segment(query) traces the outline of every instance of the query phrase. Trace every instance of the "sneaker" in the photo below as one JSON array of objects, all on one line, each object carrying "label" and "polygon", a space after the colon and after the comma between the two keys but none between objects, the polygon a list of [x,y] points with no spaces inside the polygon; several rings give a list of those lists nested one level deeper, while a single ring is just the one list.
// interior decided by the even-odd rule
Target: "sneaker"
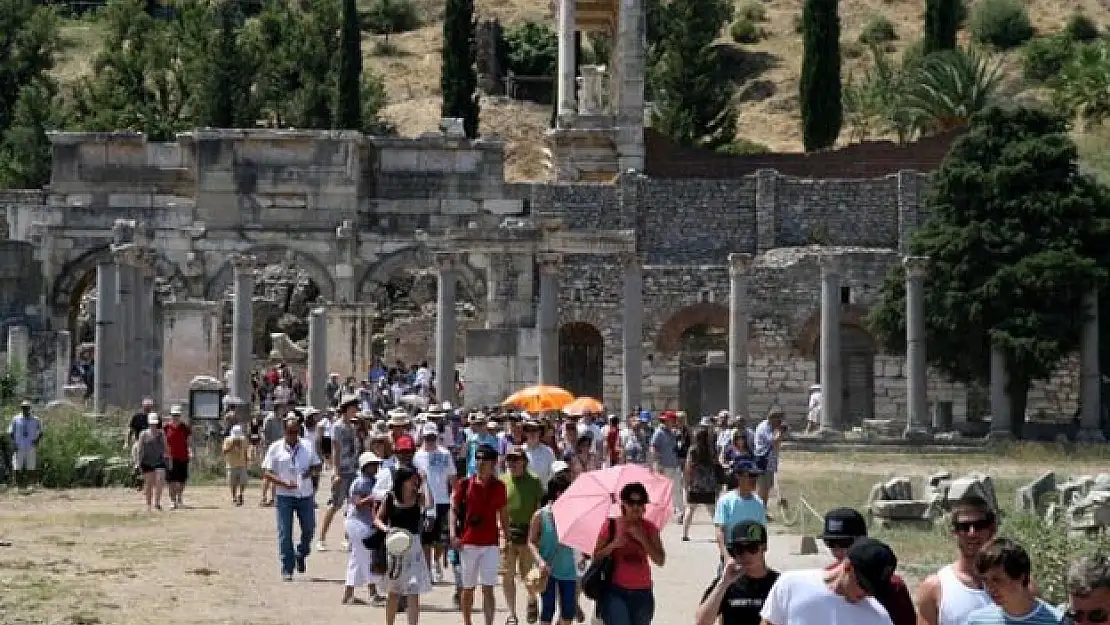
[{"label": "sneaker", "polygon": [[283,573],[282,576],[283,581],[287,582],[291,582],[293,581],[293,577],[292,573]]},{"label": "sneaker", "polygon": [[316,548],[317,552],[324,552],[328,550],[326,543],[322,540],[318,542]]},{"label": "sneaker", "polygon": [[306,571],[306,556],[302,555],[298,555],[296,558],[296,569],[298,573],[304,574]]},{"label": "sneaker", "polygon": [[350,543],[349,541],[345,539],[342,543],[342,548],[344,552],[350,552]]},{"label": "sneaker", "polygon": [[171,501],[171,509],[173,510],[177,510],[179,506],[177,501]]}]

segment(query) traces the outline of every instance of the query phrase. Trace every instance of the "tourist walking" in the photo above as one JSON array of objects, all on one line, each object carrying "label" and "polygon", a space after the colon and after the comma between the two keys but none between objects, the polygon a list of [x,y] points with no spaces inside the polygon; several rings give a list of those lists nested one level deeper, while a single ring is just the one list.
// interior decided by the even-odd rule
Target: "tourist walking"
[{"label": "tourist walking", "polygon": [[994,604],[974,610],[967,618],[966,625],[1058,625],[1063,615],[1061,611],[1041,600],[1030,588],[1032,565],[1029,555],[1020,544],[1008,538],[994,538],[981,549],[976,556],[976,570]]},{"label": "tourist walking", "polygon": [[726,541],[728,558],[720,574],[709,584],[695,613],[695,625],[704,625],[759,625],[761,618],[760,613],[769,594],[780,573],[768,567],[766,560],[768,540],[765,524],[754,521],[746,521],[730,528]]},{"label": "tourist walking", "polygon": [[[506,625],[517,625],[518,620],[516,596],[517,580],[523,580],[533,567],[533,555],[528,545],[529,528],[533,517],[542,504],[545,490],[538,477],[527,470],[527,458],[521,446],[511,446],[506,450],[505,459],[507,470],[502,477],[506,490],[506,506],[509,523],[509,539],[503,547],[501,564],[502,584],[509,614]],[[538,597],[530,592],[525,606],[527,623],[535,623],[539,616]]]},{"label": "tourist walking", "polygon": [[[284,435],[284,427],[283,418],[270,410],[262,421],[262,441],[261,445],[263,450],[262,459],[264,459],[266,453],[272,445],[283,439]],[[266,507],[274,505],[274,484],[266,480],[263,480],[260,506]]]},{"label": "tourist walking", "polygon": [[446,544],[449,540],[450,493],[456,483],[456,469],[453,459],[448,451],[439,444],[439,431],[436,423],[424,423],[422,430],[422,448],[415,453],[412,462],[423,478],[430,496],[432,507],[425,512],[426,516],[431,515],[427,530],[422,532],[421,540],[425,553],[425,558],[432,566],[433,582],[441,582],[444,576],[440,562],[444,557]]},{"label": "tourist walking", "polygon": [[466,461],[466,477],[472,477],[476,474],[479,462],[476,455],[479,448],[483,446],[488,446],[496,452],[498,448],[498,442],[496,436],[489,431],[487,416],[482,413],[471,413],[469,420],[469,431],[466,435],[465,443],[463,447]]},{"label": "tourist walking", "polygon": [[339,407],[339,418],[332,428],[332,461],[334,472],[331,481],[331,490],[327,508],[321,524],[317,547],[319,551],[327,551],[326,537],[336,513],[345,506],[350,487],[358,473],[358,459],[363,450],[358,432],[358,397],[353,395],[346,395],[341,399]]},{"label": "tourist walking", "polygon": [[897,564],[895,554],[885,543],[865,537],[853,544],[842,561],[830,570],[799,570],[783,572],[772,588],[763,605],[761,616],[765,625],[891,625],[890,618],[876,597],[889,593],[890,578]]},{"label": "tourist walking", "polygon": [[471,625],[475,590],[478,585],[482,585],[484,625],[493,625],[496,606],[495,589],[499,568],[499,538],[509,541],[509,524],[506,486],[494,475],[499,454],[493,446],[481,445],[475,450],[474,457],[477,464],[474,476],[462,480],[453,496],[450,528],[452,545],[459,555],[461,584],[460,603],[463,625]]},{"label": "tourist walking", "polygon": [[757,482],[757,492],[761,501],[767,504],[773,487],[778,469],[780,448],[785,436],[787,427],[784,421],[784,412],[778,408],[772,408],[769,412],[767,418],[757,426],[754,436],[754,451],[763,471]]},{"label": "tourist walking", "polygon": [[722,468],[715,460],[711,444],[708,428],[699,428],[693,438],[693,444],[686,457],[683,477],[686,495],[686,506],[684,515],[681,520],[683,528],[682,541],[689,541],[689,531],[697,506],[704,506],[711,520],[715,514],[715,508],[721,480],[719,476]]},{"label": "tourist walking", "polygon": [[677,417],[674,412],[664,412],[660,417],[660,424],[652,435],[649,448],[652,466],[658,471],[670,478],[672,485],[672,501],[676,521],[681,522],[685,512],[685,485],[683,469],[679,462],[677,451],[678,446],[676,425]]},{"label": "tourist walking", "polygon": [[552,466],[556,459],[554,451],[542,442],[543,425],[534,419],[527,419],[523,421],[522,428],[524,435],[524,441],[523,450],[527,458],[528,467],[540,480],[546,486],[553,476]]},{"label": "tourist walking", "polygon": [[822,411],[823,401],[822,385],[816,383],[810,387],[810,393],[808,403],[805,434],[809,434],[817,432],[820,427],[820,416]]},{"label": "tourist walking", "polygon": [[622,434],[622,462],[646,466],[648,461],[648,450],[651,439],[650,423],[652,418],[650,413],[645,411],[635,418],[633,425]]},{"label": "tourist walking", "polygon": [[[823,521],[823,532],[818,538],[824,542],[834,559],[834,563],[826,569],[830,571],[847,556],[849,548],[858,541],[867,537],[866,521],[860,512],[851,508],[836,508],[825,514]],[[894,625],[917,625],[917,615],[913,600],[903,579],[895,571],[890,578],[890,592],[876,597],[886,610]]]},{"label": "tourist walking", "polygon": [[383,576],[382,583],[387,593],[386,616],[386,625],[393,625],[403,596],[406,600],[404,609],[409,625],[415,625],[419,622],[420,610],[420,595],[426,594],[432,590],[431,580],[420,539],[420,534],[423,518],[424,498],[421,492],[422,480],[420,474],[409,466],[401,465],[393,471],[393,488],[379,507],[375,521],[376,528],[385,534],[385,539],[388,543],[396,533],[401,532],[408,547],[397,553],[391,552],[387,545],[388,560],[387,573]]},{"label": "tourist walking", "polygon": [[13,443],[14,450],[12,459],[13,475],[16,486],[19,490],[29,489],[38,483],[38,451],[43,435],[43,427],[40,419],[31,412],[31,402],[24,400],[21,404],[21,411],[12,420],[9,425],[8,434]]},{"label": "tourist walking", "polygon": [[958,552],[955,560],[942,568],[936,573],[925,578],[917,588],[916,599],[920,625],[966,625],[967,618],[973,611],[993,604],[990,597],[983,586],[976,570],[976,556],[983,547],[996,536],[997,528],[997,516],[989,503],[980,497],[965,497],[954,506],[952,514],[952,528]]},{"label": "tourist walking", "polygon": [[1110,554],[1103,552],[1080,557],[1072,562],[1067,573],[1066,581],[1068,596],[1068,606],[1064,622],[1077,625],[1096,624],[1104,624],[1110,622]]},{"label": "tourist walking", "polygon": [[228,485],[233,505],[242,507],[244,500],[244,491],[249,478],[248,469],[248,441],[244,434],[242,426],[237,424],[231,427],[231,431],[222,444],[222,451],[225,462]]},{"label": "tourist walking", "polygon": [[577,612],[577,555],[574,549],[560,543],[552,509],[553,504],[570,487],[571,481],[569,475],[563,474],[552,478],[547,487],[543,507],[534,513],[529,525],[528,545],[540,574],[546,582],[541,584],[544,589],[540,596],[539,622],[543,625],[551,625],[558,607],[560,625],[570,625]]},{"label": "tourist walking", "polygon": [[610,589],[600,601],[600,614],[605,625],[649,625],[654,617],[655,607],[651,569],[651,565],[663,566],[667,558],[660,536],[660,529],[644,517],[648,500],[648,491],[641,482],[632,482],[622,487],[619,495],[621,516],[611,522],[603,524],[593,555],[594,559],[612,557],[613,568]]},{"label": "tourist walking", "polygon": [[169,458],[165,434],[162,430],[160,416],[152,412],[147,416],[148,428],[137,436],[133,449],[133,457],[134,463],[142,474],[142,490],[148,513],[151,509],[162,510],[161,499],[165,482],[166,470]]},{"label": "tourist walking", "polygon": [[359,458],[359,476],[352,482],[347,503],[345,529],[350,541],[350,547],[342,603],[346,604],[358,601],[354,595],[356,588],[363,586],[369,586],[371,603],[379,602],[375,587],[380,577],[373,572],[372,552],[368,543],[373,535],[378,531],[374,523],[375,509],[374,489],[375,477],[382,461],[374,452],[363,452]]},{"label": "tourist walking", "polygon": [[191,426],[183,420],[182,409],[180,405],[173,405],[170,409],[170,422],[165,425],[164,429],[168,453],[168,463],[166,473],[166,482],[172,510],[184,507],[183,493],[189,476],[189,468],[191,453]]},{"label": "tourist walking", "polygon": [[[306,562],[311,550],[311,543],[315,529],[315,505],[312,478],[320,473],[322,462],[313,448],[300,437],[301,426],[297,418],[291,415],[284,421],[284,438],[275,442],[268,448],[262,464],[263,479],[274,486],[278,544],[282,579],[292,582],[294,570],[302,574],[306,572]],[[300,539],[295,548],[293,537],[293,522],[295,515],[300,528]]]}]

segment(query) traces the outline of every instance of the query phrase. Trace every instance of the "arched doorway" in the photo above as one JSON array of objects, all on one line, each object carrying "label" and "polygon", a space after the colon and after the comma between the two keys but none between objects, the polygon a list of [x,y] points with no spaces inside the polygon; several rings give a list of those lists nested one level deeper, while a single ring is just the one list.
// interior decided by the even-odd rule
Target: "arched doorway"
[{"label": "arched doorway", "polygon": [[603,401],[603,387],[604,340],[598,329],[589,323],[581,322],[572,322],[562,326],[559,331],[559,380],[561,386],[577,396],[589,396]]},{"label": "arched doorway", "polygon": [[694,422],[701,417],[728,407],[727,357],[728,343],[727,328],[708,323],[699,323],[689,327],[682,332],[680,340],[679,365],[679,405]]},{"label": "arched doorway", "polygon": [[[872,419],[874,415],[874,365],[875,347],[873,339],[867,331],[857,325],[841,325],[840,337],[842,416],[844,425],[849,427],[858,425],[865,419]],[[820,338],[818,337],[814,350],[817,367],[818,383],[821,383]]]}]

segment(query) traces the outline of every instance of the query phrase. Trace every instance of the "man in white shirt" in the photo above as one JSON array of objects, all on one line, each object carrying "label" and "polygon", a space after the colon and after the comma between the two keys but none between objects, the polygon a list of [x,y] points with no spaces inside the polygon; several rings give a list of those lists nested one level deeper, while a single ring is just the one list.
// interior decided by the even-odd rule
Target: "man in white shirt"
[{"label": "man in white shirt", "polygon": [[807,421],[805,433],[809,434],[818,430],[820,426],[820,415],[822,411],[823,399],[822,388],[820,384],[815,384],[810,387],[810,393],[807,414]]},{"label": "man in white shirt", "polygon": [[545,489],[553,474],[552,466],[556,459],[553,450],[547,445],[542,442],[541,437],[543,427],[537,420],[529,419],[523,422],[524,441],[523,448],[528,461],[527,465],[540,480]]},{"label": "man in white shirt", "polygon": [[789,571],[782,573],[764,602],[761,613],[762,625],[892,625],[890,617],[876,598],[890,592],[890,580],[898,562],[893,552],[885,543],[869,538],[862,538],[850,547],[844,560],[831,569]]},{"label": "man in white shirt", "polygon": [[29,401],[23,401],[21,405],[21,413],[13,418],[9,426],[8,433],[14,445],[14,451],[12,462],[15,483],[18,489],[30,488],[37,483],[37,451],[43,432],[41,421],[31,413],[31,405]]},{"label": "man in white shirt", "polygon": [[443,579],[443,569],[441,563],[445,556],[445,549],[450,537],[448,523],[451,504],[450,493],[454,486],[457,474],[454,459],[449,452],[438,443],[439,434],[437,424],[429,422],[424,425],[421,432],[423,445],[414,455],[413,464],[424,479],[425,486],[429,491],[434,508],[429,510],[435,514],[431,529],[422,534],[421,541],[426,561],[434,564],[433,581],[437,583]]},{"label": "man in white shirt", "polygon": [[[306,572],[306,563],[315,529],[315,508],[313,478],[319,476],[322,462],[312,445],[300,438],[301,427],[297,418],[287,418],[284,423],[284,438],[270,445],[262,462],[263,479],[274,486],[277,515],[277,530],[282,572],[282,578],[286,581],[292,581],[294,568],[302,574]],[[293,518],[295,514],[301,530],[300,543],[294,549],[293,534]]]}]

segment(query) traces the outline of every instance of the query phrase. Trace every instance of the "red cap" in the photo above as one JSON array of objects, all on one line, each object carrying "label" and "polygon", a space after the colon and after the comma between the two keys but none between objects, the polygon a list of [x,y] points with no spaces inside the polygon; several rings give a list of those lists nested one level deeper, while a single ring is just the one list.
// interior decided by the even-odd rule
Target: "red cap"
[{"label": "red cap", "polygon": [[670,411],[664,411],[660,416],[660,420],[677,420],[677,413]]},{"label": "red cap", "polygon": [[394,444],[394,451],[400,452],[407,451],[415,451],[415,442],[413,438],[407,434],[399,437]]}]

